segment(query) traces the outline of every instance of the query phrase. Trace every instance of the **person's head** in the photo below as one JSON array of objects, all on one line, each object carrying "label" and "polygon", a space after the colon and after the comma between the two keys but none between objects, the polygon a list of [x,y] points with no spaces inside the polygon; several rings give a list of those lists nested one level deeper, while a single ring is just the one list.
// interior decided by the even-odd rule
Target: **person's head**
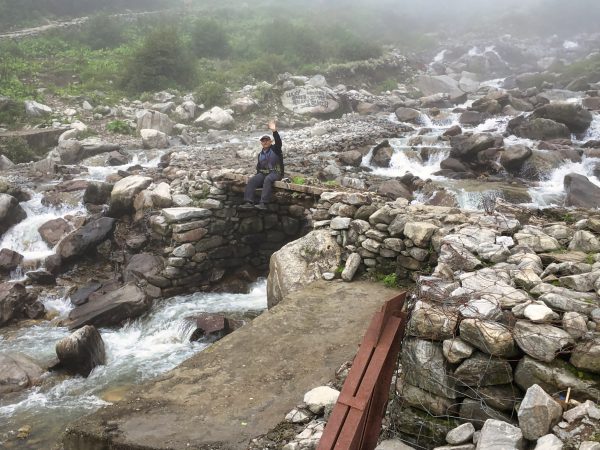
[{"label": "person's head", "polygon": [[267,135],[263,135],[260,139],[261,146],[263,149],[267,149],[271,146],[272,142],[271,136]]}]

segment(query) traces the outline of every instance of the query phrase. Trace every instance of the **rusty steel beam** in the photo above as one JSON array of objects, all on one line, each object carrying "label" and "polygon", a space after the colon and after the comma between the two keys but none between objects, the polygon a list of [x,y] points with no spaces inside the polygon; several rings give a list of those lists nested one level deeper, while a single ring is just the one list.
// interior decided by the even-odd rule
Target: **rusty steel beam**
[{"label": "rusty steel beam", "polygon": [[318,450],[371,450],[375,448],[380,431],[381,424],[389,396],[389,390],[406,324],[406,314],[402,313],[406,293],[402,293],[384,303],[380,312],[375,313],[362,341],[350,371],[319,443]]}]

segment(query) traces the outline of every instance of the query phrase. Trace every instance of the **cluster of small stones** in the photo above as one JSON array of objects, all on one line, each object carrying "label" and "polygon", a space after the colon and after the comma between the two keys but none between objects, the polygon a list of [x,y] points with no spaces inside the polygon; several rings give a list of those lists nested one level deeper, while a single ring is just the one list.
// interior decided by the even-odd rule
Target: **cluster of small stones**
[{"label": "cluster of small stones", "polygon": [[237,269],[251,267],[257,269],[266,268],[271,254],[288,242],[298,238],[311,223],[309,208],[314,202],[312,195],[279,191],[275,193],[273,202],[269,204],[266,211],[239,209],[243,199],[243,185],[223,177],[224,171],[204,171],[194,175],[186,171],[186,180],[174,180],[171,185],[171,190],[176,193],[173,197],[182,196],[192,199],[195,206],[183,206],[159,209],[149,220],[154,237],[166,243],[163,253],[166,258],[165,268],[159,273],[145,277],[149,283],[161,289],[163,295],[168,295],[171,291],[182,290],[218,282],[228,273]]},{"label": "cluster of small stones", "polygon": [[[569,421],[558,423],[564,410],[588,399],[597,401],[600,396],[600,218],[593,215],[574,223],[531,217],[522,224],[513,214],[472,212],[451,208],[407,204],[403,199],[382,204],[381,199],[357,193],[325,192],[313,212],[314,227],[329,229],[343,248],[345,265],[340,277],[347,282],[362,270],[387,273],[417,281],[418,291],[410,307],[411,316],[403,344],[402,367],[396,386],[401,410],[391,418],[394,428],[407,438],[419,436],[419,445],[439,446],[448,430],[461,422],[469,422],[479,429],[490,419],[520,428],[523,440],[535,442],[551,433],[566,444],[577,445],[586,438],[585,432],[600,428],[594,412],[575,426]],[[503,448],[522,448],[517,444]],[[568,393],[571,402],[564,403]]]}]

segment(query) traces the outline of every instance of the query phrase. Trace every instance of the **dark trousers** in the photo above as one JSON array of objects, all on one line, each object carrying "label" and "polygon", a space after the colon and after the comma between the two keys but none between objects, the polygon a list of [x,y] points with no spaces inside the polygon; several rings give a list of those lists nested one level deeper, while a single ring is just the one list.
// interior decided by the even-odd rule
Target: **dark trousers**
[{"label": "dark trousers", "polygon": [[276,172],[271,172],[268,174],[258,173],[251,177],[245,189],[244,200],[250,202],[254,202],[254,193],[257,188],[262,187],[260,203],[268,203],[270,200],[272,192],[272,187],[274,182],[282,179],[282,175]]}]

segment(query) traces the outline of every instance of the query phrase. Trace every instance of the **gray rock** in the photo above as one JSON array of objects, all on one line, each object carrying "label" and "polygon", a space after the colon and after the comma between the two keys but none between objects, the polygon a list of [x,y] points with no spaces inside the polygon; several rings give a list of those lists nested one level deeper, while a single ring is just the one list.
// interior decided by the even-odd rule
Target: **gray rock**
[{"label": "gray rock", "polygon": [[72,373],[87,377],[96,366],[106,364],[106,355],[104,343],[100,334],[94,326],[87,325],[74,332],[69,336],[62,339],[56,344],[56,353],[60,362],[59,364],[60,368]]},{"label": "gray rock", "polygon": [[345,265],[344,269],[342,272],[341,277],[343,280],[348,282],[352,280],[362,261],[362,259],[358,253],[352,253],[348,258]]},{"label": "gray rock", "polygon": [[457,445],[465,443],[472,440],[475,429],[472,423],[465,423],[450,431],[446,436],[446,442],[451,445]]},{"label": "gray rock", "polygon": [[547,434],[550,430],[561,418],[563,410],[559,403],[553,399],[538,385],[534,383],[527,391],[519,408],[518,413],[519,425],[524,437],[529,440],[535,440]]},{"label": "gray rock", "polygon": [[117,290],[113,291],[75,308],[70,312],[67,326],[71,329],[79,328],[85,325],[92,325],[99,327],[117,325],[127,320],[136,318],[148,310],[150,306],[147,296],[141,289],[134,284],[130,283]]},{"label": "gray rock", "polygon": [[455,370],[454,375],[458,381],[468,386],[491,386],[511,383],[513,379],[512,369],[508,361],[498,359],[482,353],[476,352],[472,357],[462,362],[460,366]]},{"label": "gray rock", "polygon": [[579,230],[575,232],[570,244],[569,245],[569,250],[580,250],[587,253],[595,253],[600,252],[600,240],[592,233],[588,231],[584,230]]},{"label": "gray rock", "polygon": [[88,223],[82,227],[66,236],[58,245],[55,253],[60,256],[64,261],[72,259],[82,255],[95,247],[109,237],[112,232],[115,225],[115,219],[107,217],[103,217],[94,221]]},{"label": "gray rock", "polygon": [[87,186],[83,196],[83,202],[97,205],[106,204],[109,202],[111,193],[113,189],[113,184],[103,182],[95,181],[90,181]]},{"label": "gray rock", "polygon": [[523,450],[525,446],[522,433],[520,429],[505,422],[492,419],[487,419],[481,431],[481,434],[477,443],[476,450]]},{"label": "gray rock", "polygon": [[203,127],[208,128],[214,129],[221,130],[231,127],[234,123],[234,119],[231,114],[227,111],[215,105],[214,107],[200,115],[194,122],[196,124]]},{"label": "gray rock", "polygon": [[159,275],[164,267],[163,259],[160,256],[148,253],[141,253],[132,256],[123,270],[123,281],[126,283],[134,281],[139,281],[148,277],[151,276]]},{"label": "gray rock", "polygon": [[574,339],[578,339],[585,335],[588,331],[587,326],[587,318],[585,315],[575,312],[567,312],[563,314],[562,321],[562,326],[565,331],[571,335]]},{"label": "gray rock", "polygon": [[172,208],[166,208],[161,211],[162,215],[166,218],[169,223],[180,223],[210,217],[213,213],[209,210],[205,208],[187,207],[176,207]]},{"label": "gray rock", "polygon": [[572,391],[572,394],[578,396],[599,398],[600,394],[600,383],[591,379],[581,379],[577,377],[575,368],[571,365],[559,359],[554,360],[550,363],[546,363],[539,361],[525,355],[518,364],[515,370],[515,381],[521,389],[526,390],[534,384],[540,385],[545,391],[550,392],[566,391],[570,387]]},{"label": "gray rock", "polygon": [[464,359],[468,358],[472,355],[474,351],[474,347],[464,341],[458,337],[454,337],[456,338],[448,339],[443,341],[443,353],[445,357],[450,363],[454,364],[462,362]]},{"label": "gray rock", "polygon": [[414,448],[407,445],[401,441],[397,439],[388,439],[390,440],[385,440],[379,443],[375,450],[415,450]]},{"label": "gray rock", "polygon": [[406,222],[404,229],[404,235],[412,241],[416,247],[426,248],[428,246],[432,236],[439,228],[439,227],[427,222]]},{"label": "gray rock", "polygon": [[551,362],[562,348],[570,344],[574,344],[574,340],[568,333],[561,329],[548,324],[536,324],[526,321],[520,320],[515,324],[514,331],[514,338],[520,348],[527,354],[539,360],[547,362]]},{"label": "gray rock", "polygon": [[328,386],[319,386],[307,392],[304,396],[303,402],[305,403],[310,411],[315,414],[322,414],[325,408],[329,407],[330,408],[337,402],[340,392]]},{"label": "gray rock", "polygon": [[553,237],[549,236],[540,229],[536,227],[528,226],[524,226],[523,229],[513,236],[519,245],[526,245],[531,248],[534,252],[539,253],[549,251],[554,251],[560,249],[560,243]]},{"label": "gray rock", "polygon": [[570,360],[570,363],[579,369],[595,373],[600,373],[600,338],[598,337],[588,341],[578,343],[573,350]]},{"label": "gray rock", "polygon": [[41,382],[41,378],[44,372],[42,368],[30,358],[23,354],[10,352],[12,353],[0,353],[0,399],[4,395],[9,393],[16,392],[26,389]]},{"label": "gray rock", "polygon": [[455,136],[451,138],[451,142],[452,150],[450,156],[462,160],[466,160],[473,159],[481,151],[485,150],[494,146],[495,142],[495,137],[488,133],[477,133],[479,134],[467,135],[467,134]]},{"label": "gray rock", "polygon": [[73,230],[72,225],[62,218],[57,218],[44,223],[37,229],[43,241],[47,243],[50,247],[54,247],[63,237]]},{"label": "gray rock", "polygon": [[24,102],[25,110],[27,116],[32,117],[40,117],[52,114],[53,110],[50,107],[32,100],[28,100]]},{"label": "gray rock", "polygon": [[292,111],[296,114],[307,115],[324,115],[332,113],[339,109],[340,105],[337,95],[330,89],[326,87],[316,87],[308,85],[294,88],[283,93],[281,100],[284,107]]},{"label": "gray rock", "polygon": [[142,139],[142,145],[144,149],[161,149],[168,148],[169,144],[168,135],[160,131],[151,129],[140,129],[140,135]]},{"label": "gray rock", "polygon": [[17,199],[11,195],[0,193],[0,236],[6,232],[9,228],[25,219],[28,216],[20,205]]},{"label": "gray rock", "polygon": [[120,180],[115,184],[111,193],[109,212],[109,216],[116,217],[131,212],[135,198],[140,192],[148,187],[152,182],[152,178],[136,175],[131,175]]},{"label": "gray rock", "polygon": [[0,271],[5,272],[9,272],[15,269],[20,265],[24,258],[20,253],[5,248],[0,249]]},{"label": "gray rock", "polygon": [[463,319],[460,324],[460,338],[487,354],[495,356],[508,358],[516,356],[517,352],[515,342],[512,336],[512,332],[508,328],[501,324],[494,322],[476,319]]},{"label": "gray rock", "polygon": [[421,117],[421,112],[415,109],[402,107],[396,109],[395,114],[399,121],[404,122],[419,122],[419,118]]},{"label": "gray rock", "polygon": [[287,293],[294,291],[311,282],[322,278],[322,273],[329,271],[331,267],[337,267],[341,257],[341,249],[334,236],[331,236],[330,231],[325,229],[313,231],[301,238],[286,245],[270,257],[269,274],[267,281],[267,299],[269,307],[273,307],[283,299]]},{"label": "gray rock", "polygon": [[398,394],[407,405],[421,410],[431,415],[438,417],[453,415],[456,409],[456,401],[443,396],[435,395],[418,387],[412,385],[408,383],[402,383],[398,382],[396,388]]},{"label": "gray rock", "polygon": [[452,376],[444,358],[442,350],[440,345],[429,341],[413,338],[409,338],[404,341],[402,355],[402,366],[405,373],[406,382],[434,394],[448,398],[456,398],[457,394],[456,387],[456,379]]},{"label": "gray rock", "polygon": [[408,335],[419,337],[424,339],[441,340],[454,337],[458,321],[458,314],[453,308],[432,304],[420,300],[416,302],[411,314],[407,329]]},{"label": "gray rock", "polygon": [[521,116],[509,121],[507,130],[517,136],[524,138],[540,140],[547,140],[565,138],[569,139],[571,133],[568,127],[565,125],[549,119],[540,118],[526,119]]},{"label": "gray rock", "polygon": [[331,221],[330,226],[330,228],[334,230],[344,230],[348,229],[352,220],[351,218],[347,217],[336,217]]},{"label": "gray rock", "polygon": [[600,187],[594,184],[584,175],[574,173],[570,173],[565,176],[563,182],[566,195],[564,205],[585,208],[596,208],[600,207]]},{"label": "gray rock", "polygon": [[538,438],[534,450],[563,450],[563,442],[557,437],[553,434],[548,434]]},{"label": "gray rock", "polygon": [[562,417],[569,423],[572,423],[587,416],[588,418],[596,420],[600,420],[600,409],[594,402],[590,400],[586,400],[586,401],[565,412]]},{"label": "gray rock", "polygon": [[174,126],[174,122],[165,114],[161,112],[152,110],[141,110],[136,114],[137,122],[137,129],[139,130],[150,129],[158,131],[166,135],[170,135]]},{"label": "gray rock", "polygon": [[463,401],[460,407],[459,414],[460,418],[464,421],[472,422],[476,426],[480,428],[482,423],[489,419],[493,419],[517,425],[509,415],[494,409],[479,399],[475,400],[467,398],[463,400]]},{"label": "gray rock", "polygon": [[552,102],[535,109],[532,115],[533,118],[539,118],[550,119],[563,124],[567,126],[572,133],[584,133],[589,127],[593,118],[591,112],[585,109],[579,104],[567,102]]}]

